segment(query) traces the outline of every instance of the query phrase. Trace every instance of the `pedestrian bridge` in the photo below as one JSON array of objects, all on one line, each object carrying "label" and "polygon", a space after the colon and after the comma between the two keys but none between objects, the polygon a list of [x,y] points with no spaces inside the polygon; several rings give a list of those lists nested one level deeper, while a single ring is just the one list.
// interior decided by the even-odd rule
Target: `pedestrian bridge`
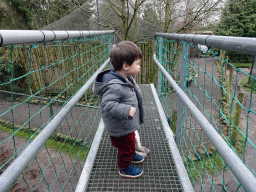
[{"label": "pedestrian bridge", "polygon": [[[143,53],[141,74],[135,77],[143,93],[145,117],[145,122],[139,130],[142,144],[152,150],[145,161],[139,165],[143,170],[143,175],[137,179],[122,178],[118,174],[116,150],[111,144],[101,119],[97,96],[92,94],[91,88],[95,78],[102,70],[110,68],[109,53],[111,46],[116,41],[114,31],[40,31],[18,30],[0,30],[0,170],[0,191],[158,191],[256,191],[255,165],[256,143],[255,128],[256,106],[254,97],[255,77],[249,75],[248,69],[241,68],[227,59],[225,51],[230,51],[252,55],[256,55],[255,38],[245,38],[187,34],[177,34],[159,33],[155,34],[154,45],[150,44],[140,45]],[[205,53],[200,50],[201,45],[207,46],[209,50]],[[246,79],[251,81],[244,86]]]}]

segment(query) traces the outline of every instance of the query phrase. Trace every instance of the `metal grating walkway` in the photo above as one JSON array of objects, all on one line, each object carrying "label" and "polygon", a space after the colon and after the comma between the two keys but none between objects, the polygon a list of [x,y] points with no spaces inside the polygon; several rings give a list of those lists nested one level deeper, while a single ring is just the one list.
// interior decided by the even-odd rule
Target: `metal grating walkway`
[{"label": "metal grating walkway", "polygon": [[139,179],[133,179],[123,178],[119,176],[117,162],[117,150],[111,145],[110,138],[104,129],[104,131],[91,173],[87,187],[87,191],[137,191],[182,191],[181,183],[171,154],[159,116],[150,85],[140,85],[141,89],[143,93],[144,103],[145,122],[139,130],[141,141],[143,146],[147,146],[151,151],[150,153],[143,163],[135,166],[141,167],[144,173]]}]

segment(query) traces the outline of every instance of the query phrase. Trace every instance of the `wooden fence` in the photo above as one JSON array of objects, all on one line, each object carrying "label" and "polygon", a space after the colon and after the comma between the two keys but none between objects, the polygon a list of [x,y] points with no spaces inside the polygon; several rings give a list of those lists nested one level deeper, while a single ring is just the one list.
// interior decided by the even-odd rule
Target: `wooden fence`
[{"label": "wooden fence", "polygon": [[150,41],[146,43],[139,43],[138,45],[142,51],[143,56],[141,64],[141,72],[137,75],[135,77],[136,82],[139,84],[145,84],[154,83],[157,76],[157,67],[153,60],[153,41]]}]

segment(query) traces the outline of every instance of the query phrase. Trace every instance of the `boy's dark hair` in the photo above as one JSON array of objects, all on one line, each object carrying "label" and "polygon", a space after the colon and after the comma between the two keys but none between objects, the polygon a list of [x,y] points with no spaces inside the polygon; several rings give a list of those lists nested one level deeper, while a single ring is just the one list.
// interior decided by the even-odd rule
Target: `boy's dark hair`
[{"label": "boy's dark hair", "polygon": [[114,45],[113,46],[110,52],[110,60],[115,70],[119,71],[122,69],[123,65],[125,62],[129,65],[132,65],[135,60],[143,58],[142,57],[142,53],[139,47],[134,43],[130,41],[122,41]]}]

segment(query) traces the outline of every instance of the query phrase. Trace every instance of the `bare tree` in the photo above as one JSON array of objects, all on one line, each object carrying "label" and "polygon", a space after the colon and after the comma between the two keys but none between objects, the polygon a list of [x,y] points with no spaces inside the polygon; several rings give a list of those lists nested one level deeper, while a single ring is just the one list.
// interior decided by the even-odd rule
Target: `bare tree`
[{"label": "bare tree", "polygon": [[144,8],[149,4],[154,5],[154,9],[149,10],[154,12],[159,17],[155,20],[159,20],[159,25],[163,26],[165,32],[177,32],[179,33],[186,32],[201,24],[206,23],[210,20],[216,19],[216,15],[220,13],[220,8],[221,10],[220,4],[224,0],[156,0],[152,1],[147,1],[144,5],[143,11],[148,11]]},{"label": "bare tree", "polygon": [[184,10],[184,13],[180,15],[177,16],[182,17],[183,14],[183,22],[181,22],[181,26],[176,29],[176,32],[186,32],[204,21],[206,21],[210,18],[214,18],[216,15],[216,11],[217,13],[220,9],[221,8],[217,6],[223,1],[221,0],[214,0],[216,1],[210,0],[204,0],[198,1],[190,0],[186,0],[186,6]]},{"label": "bare tree", "polygon": [[[135,2],[131,0],[121,0],[121,12],[118,8],[112,1],[113,0],[108,0],[108,2],[110,6],[114,11],[117,15],[117,16],[121,18],[122,21],[125,38],[126,39],[130,38],[129,37],[128,33],[130,28],[131,28],[132,22],[133,24],[135,17],[136,19],[137,12],[139,8],[146,0],[135,0]],[[130,17],[131,14],[131,19]]]},{"label": "bare tree", "polygon": [[[131,28],[132,24],[135,24],[134,33],[135,33],[134,37],[136,34],[137,28],[136,29],[137,24],[138,14],[139,7],[147,0],[107,0],[107,5],[104,1],[100,1],[101,11],[105,12],[109,12],[108,17],[105,16],[108,14],[101,13],[100,17],[99,14],[95,14],[96,18],[100,18],[101,22],[100,21],[100,25],[107,27],[107,26],[113,29],[119,28],[123,33],[124,34],[124,38],[125,40],[130,39],[129,35],[129,31]],[[113,15],[110,17],[109,7],[115,14],[114,18]],[[116,18],[118,18],[121,20],[122,26],[119,25],[119,22],[117,22]],[[136,36],[135,38],[136,41]]]}]

